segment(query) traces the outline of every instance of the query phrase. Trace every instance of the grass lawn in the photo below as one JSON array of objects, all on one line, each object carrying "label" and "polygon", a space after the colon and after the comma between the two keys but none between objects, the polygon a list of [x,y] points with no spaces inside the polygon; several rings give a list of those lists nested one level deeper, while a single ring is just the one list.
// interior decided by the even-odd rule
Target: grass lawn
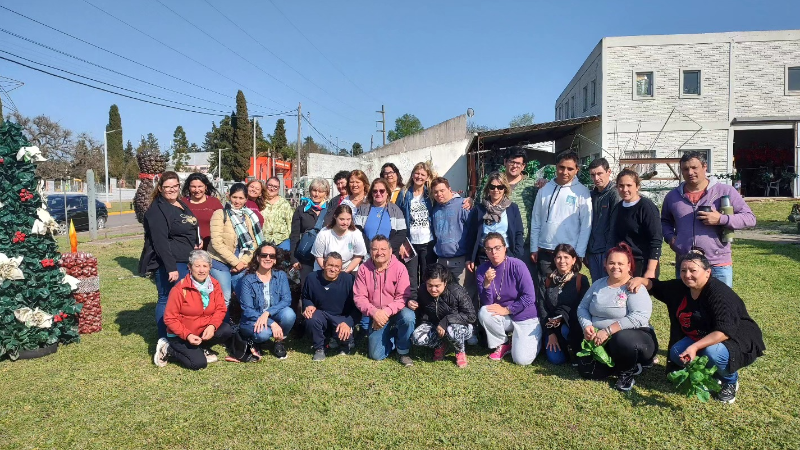
[{"label": "grass lawn", "polygon": [[[741,371],[741,388],[735,404],[702,403],[678,395],[664,377],[668,323],[665,307],[655,301],[652,321],[661,343],[660,364],[639,377],[632,393],[624,394],[611,389],[613,381],[595,382],[580,379],[572,367],[553,367],[540,355],[531,367],[519,367],[507,361],[497,363],[487,360],[488,350],[468,347],[469,367],[457,370],[451,353],[444,362],[431,363],[431,351],[414,349],[415,367],[405,369],[392,358],[382,362],[369,361],[362,352],[352,357],[329,357],[324,363],[311,363],[310,340],[289,340],[289,359],[280,362],[269,356],[257,364],[218,363],[194,373],[172,364],[160,370],[151,363],[157,334],[154,321],[155,288],[151,281],[133,276],[142,244],[137,240],[106,245],[85,243],[79,248],[99,256],[104,324],[103,332],[83,337],[80,344],[62,346],[55,355],[37,360],[0,363],[0,386],[4,406],[0,414],[0,447],[7,448],[391,448],[491,447],[496,448],[800,448],[800,365],[800,342],[794,329],[800,321],[800,246],[735,240],[735,286],[763,331],[768,350],[764,357]],[[663,275],[673,274],[671,251],[665,247]],[[754,208],[758,213],[785,220],[788,209],[780,205],[780,213]]]}]

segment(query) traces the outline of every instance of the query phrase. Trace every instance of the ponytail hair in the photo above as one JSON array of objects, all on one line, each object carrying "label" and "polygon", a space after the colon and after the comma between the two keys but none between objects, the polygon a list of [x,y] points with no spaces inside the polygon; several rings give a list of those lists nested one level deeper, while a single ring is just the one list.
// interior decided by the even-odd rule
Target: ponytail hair
[{"label": "ponytail hair", "polygon": [[624,254],[627,258],[629,262],[630,268],[630,275],[633,275],[635,272],[635,262],[632,250],[630,246],[624,242],[619,242],[616,246],[609,249],[606,255],[606,259],[610,258],[611,254],[615,253],[619,253]]}]

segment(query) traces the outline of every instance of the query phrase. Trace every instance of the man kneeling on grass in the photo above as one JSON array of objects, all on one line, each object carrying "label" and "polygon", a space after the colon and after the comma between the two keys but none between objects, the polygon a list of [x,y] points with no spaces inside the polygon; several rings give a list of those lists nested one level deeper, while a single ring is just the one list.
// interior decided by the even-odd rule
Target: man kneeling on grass
[{"label": "man kneeling on grass", "polygon": [[405,306],[411,294],[408,272],[402,262],[392,255],[392,249],[386,236],[378,234],[371,241],[371,259],[362,265],[359,269],[353,290],[355,304],[362,314],[370,318],[368,345],[368,354],[371,359],[382,360],[388,357],[392,350],[396,347],[400,363],[406,366],[412,366],[413,362],[409,355],[411,343],[410,339],[415,326],[415,313]]},{"label": "man kneeling on grass", "polygon": [[233,337],[233,331],[230,325],[224,322],[227,309],[223,293],[219,283],[210,276],[211,256],[204,250],[195,250],[190,253],[188,262],[189,274],[173,287],[169,295],[164,316],[164,322],[168,330],[167,339],[159,339],[153,362],[159,367],[165,367],[171,357],[186,367],[193,370],[204,369],[208,363],[216,362],[218,358],[211,350],[212,345],[225,344]]},{"label": "man kneeling on grass", "polygon": [[352,354],[354,346],[353,328],[355,323],[360,320],[361,314],[355,306],[353,298],[354,276],[349,273],[341,273],[342,267],[342,256],[337,252],[330,252],[324,259],[323,268],[311,274],[307,277],[302,291],[303,315],[306,319],[306,328],[311,335],[315,352],[312,361],[321,361],[325,359],[325,334],[334,334],[339,344],[340,354]]}]

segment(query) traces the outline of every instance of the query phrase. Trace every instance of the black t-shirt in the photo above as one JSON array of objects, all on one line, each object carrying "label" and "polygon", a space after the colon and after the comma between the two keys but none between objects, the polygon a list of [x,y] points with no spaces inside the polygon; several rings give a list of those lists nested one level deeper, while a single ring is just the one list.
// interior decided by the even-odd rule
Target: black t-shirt
[{"label": "black t-shirt", "polygon": [[704,305],[691,297],[691,295],[685,294],[678,304],[675,313],[675,315],[678,323],[683,333],[692,340],[697,341],[714,331],[714,325],[710,316],[710,313]]},{"label": "black t-shirt", "polygon": [[657,206],[649,199],[642,196],[635,205],[627,207],[621,202],[615,207],[615,216],[612,226],[615,243],[625,242],[631,247],[635,260],[656,260],[660,257],[663,238],[659,211]]}]

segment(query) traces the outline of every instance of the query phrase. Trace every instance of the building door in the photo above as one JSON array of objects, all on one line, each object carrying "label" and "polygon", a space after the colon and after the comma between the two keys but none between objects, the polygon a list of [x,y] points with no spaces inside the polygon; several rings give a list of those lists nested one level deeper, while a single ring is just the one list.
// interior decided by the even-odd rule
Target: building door
[{"label": "building door", "polygon": [[742,195],[750,197],[793,197],[796,188],[797,160],[796,129],[784,127],[780,128],[748,129],[734,129],[733,157],[735,170],[741,178]]}]

